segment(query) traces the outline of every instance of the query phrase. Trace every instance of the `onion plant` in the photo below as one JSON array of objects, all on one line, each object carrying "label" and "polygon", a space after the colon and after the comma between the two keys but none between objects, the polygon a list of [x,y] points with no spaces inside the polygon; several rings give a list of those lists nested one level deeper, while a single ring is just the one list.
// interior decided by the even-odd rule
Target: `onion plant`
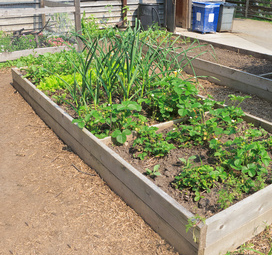
[{"label": "onion plant", "polygon": [[118,43],[116,45],[116,40],[104,38],[99,41],[98,50],[95,59],[95,63],[96,71],[98,79],[98,83],[103,87],[105,91],[107,96],[107,100],[109,104],[112,104],[112,100],[114,93],[116,95],[118,78],[121,67],[123,55],[123,50]]},{"label": "onion plant", "polygon": [[135,96],[139,91],[137,86],[139,83],[138,79],[139,77],[140,66],[141,64],[142,48],[140,44],[140,36],[139,38],[140,27],[136,25],[133,30],[132,28],[127,29],[127,34],[120,34],[120,39],[116,42],[118,42],[119,47],[123,49],[123,56],[121,64],[120,62],[121,72],[118,76],[121,87],[124,94],[124,100],[129,100]]},{"label": "onion plant", "polygon": [[[98,40],[87,40],[82,36],[78,35],[83,42],[85,46],[84,51],[80,52],[76,51],[76,49],[72,48],[73,53],[72,57],[67,56],[68,61],[72,63],[76,72],[80,74],[82,79],[82,83],[83,84],[79,85],[76,79],[74,80],[73,93],[76,98],[76,93],[79,93],[80,100],[76,100],[81,102],[84,105],[88,105],[88,101],[91,97],[95,110],[99,101],[99,84],[93,79],[97,76],[91,71],[92,67],[94,58],[98,47]],[[68,86],[69,88],[69,84],[65,84]]]},{"label": "onion plant", "polygon": [[[179,38],[172,39],[172,35],[163,33],[163,37],[158,33],[149,37],[142,37],[140,22],[136,20],[134,28],[129,27],[124,31],[112,30],[112,36],[100,36],[95,39],[88,29],[84,29],[84,35],[76,35],[83,42],[84,48],[82,52],[78,52],[72,48],[74,54],[67,59],[74,64],[75,72],[80,74],[82,78],[82,85],[75,79],[73,86],[68,84],[67,87],[76,103],[78,108],[82,106],[89,107],[93,106],[96,110],[100,102],[106,102],[111,106],[118,98],[117,102],[135,100],[140,103],[143,102],[143,98],[150,98],[154,91],[163,89],[164,87],[168,88],[173,79],[163,79],[166,77],[177,77],[177,73],[187,64],[191,65],[191,61],[186,52],[192,50],[190,49],[180,51],[180,47],[174,45]],[[101,96],[107,96],[102,101]]]}]

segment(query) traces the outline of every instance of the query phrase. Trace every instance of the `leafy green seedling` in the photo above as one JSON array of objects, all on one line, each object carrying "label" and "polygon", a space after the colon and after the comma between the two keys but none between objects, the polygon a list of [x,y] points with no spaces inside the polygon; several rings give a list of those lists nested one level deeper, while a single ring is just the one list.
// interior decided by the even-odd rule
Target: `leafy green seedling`
[{"label": "leafy green seedling", "polygon": [[160,165],[158,164],[159,165],[155,165],[153,169],[154,170],[151,170],[147,168],[146,167],[146,172],[145,174],[150,176],[150,177],[154,179],[156,177],[161,175],[161,173],[159,171]]},{"label": "leafy green seedling", "polygon": [[112,138],[115,138],[118,143],[123,144],[126,142],[127,138],[127,136],[131,134],[131,131],[127,129],[126,129],[122,131],[118,129],[116,129],[111,135]]}]

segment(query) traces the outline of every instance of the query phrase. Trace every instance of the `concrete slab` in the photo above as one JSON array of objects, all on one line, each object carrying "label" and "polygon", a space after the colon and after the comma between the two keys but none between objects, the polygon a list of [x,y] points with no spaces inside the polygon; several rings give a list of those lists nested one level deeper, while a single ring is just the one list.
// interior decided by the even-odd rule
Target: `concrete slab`
[{"label": "concrete slab", "polygon": [[201,34],[201,33],[189,31],[189,30],[177,27],[176,33],[185,36],[197,39],[221,44],[239,48],[253,51],[265,54],[272,55],[272,23],[261,21],[252,20],[246,19],[234,19],[232,32],[222,32]]},{"label": "concrete slab", "polygon": [[270,51],[272,51],[272,22],[259,21],[255,20],[245,19],[235,19],[233,25],[233,30],[232,32],[239,37],[251,42],[263,47],[269,50]]}]

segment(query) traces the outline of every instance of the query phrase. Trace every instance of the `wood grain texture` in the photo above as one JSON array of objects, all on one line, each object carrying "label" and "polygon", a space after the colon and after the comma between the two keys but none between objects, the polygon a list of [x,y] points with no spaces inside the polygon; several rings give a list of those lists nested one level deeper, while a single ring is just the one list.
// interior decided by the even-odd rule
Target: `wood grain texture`
[{"label": "wood grain texture", "polygon": [[219,253],[224,254],[228,251],[233,250],[259,233],[264,230],[264,228],[272,223],[272,185],[270,185],[265,188],[248,197],[223,211],[206,220],[207,228],[207,236],[205,254],[210,255],[215,255]]},{"label": "wood grain texture", "polygon": [[76,8],[72,7],[50,7],[48,8],[20,8],[4,9],[0,9],[0,18],[14,17],[29,16],[44,14],[64,13],[74,12]]},{"label": "wood grain texture", "polygon": [[73,7],[73,5],[71,4],[66,4],[62,2],[51,1],[49,0],[43,0],[44,2],[44,6],[51,7]]}]

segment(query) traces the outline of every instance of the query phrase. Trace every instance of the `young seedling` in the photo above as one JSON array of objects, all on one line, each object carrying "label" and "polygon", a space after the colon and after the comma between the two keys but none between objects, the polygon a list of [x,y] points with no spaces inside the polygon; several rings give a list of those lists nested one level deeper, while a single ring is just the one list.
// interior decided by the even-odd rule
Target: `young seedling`
[{"label": "young seedling", "polygon": [[151,170],[147,168],[146,167],[146,171],[145,174],[150,176],[150,177],[154,179],[156,177],[161,175],[159,171],[160,165],[158,164],[159,165],[155,165],[153,169],[154,170]]}]

